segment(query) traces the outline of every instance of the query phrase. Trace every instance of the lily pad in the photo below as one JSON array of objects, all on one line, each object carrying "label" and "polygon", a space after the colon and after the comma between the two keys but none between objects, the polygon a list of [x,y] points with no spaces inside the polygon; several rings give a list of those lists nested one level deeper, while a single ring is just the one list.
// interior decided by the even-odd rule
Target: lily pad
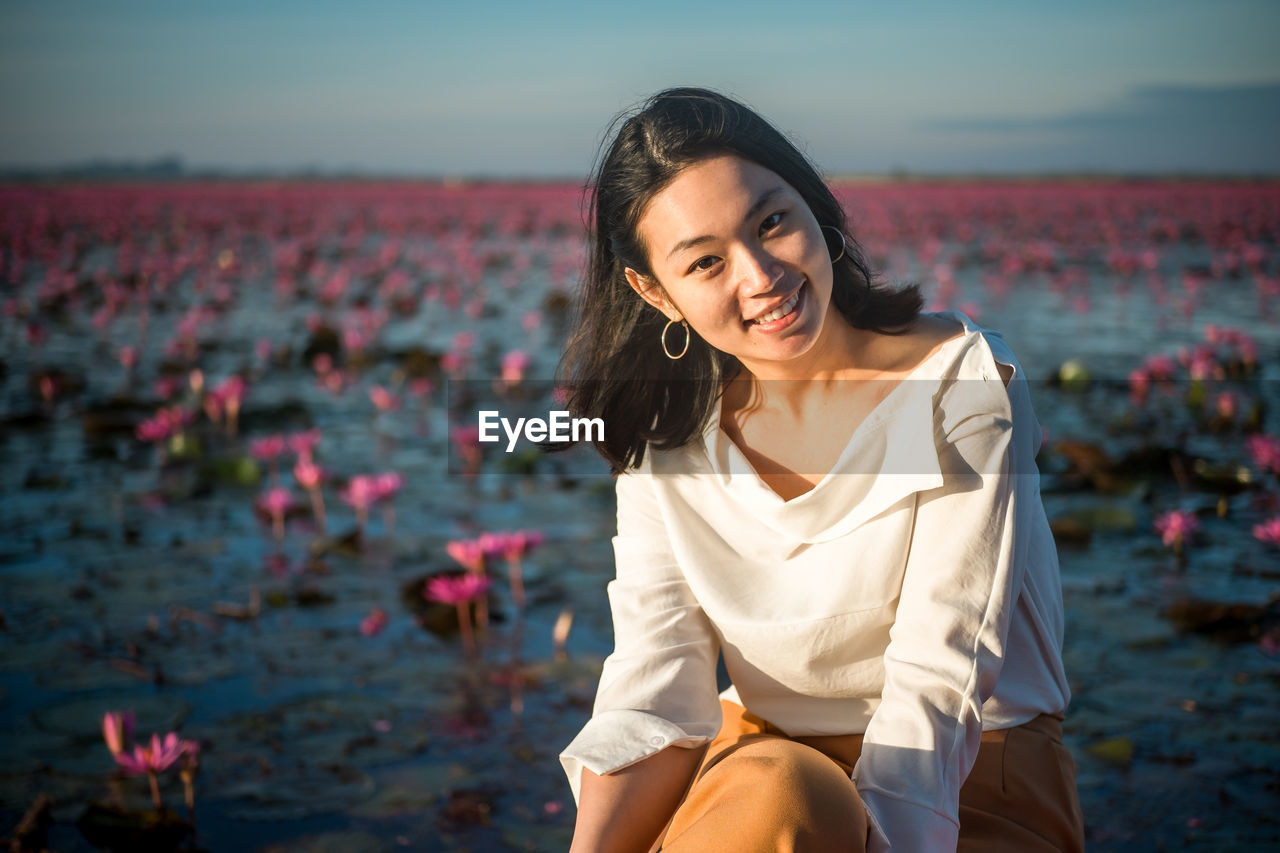
[{"label": "lily pad", "polygon": [[[21,813],[41,794],[47,794],[54,803],[55,818],[59,820],[74,820],[84,802],[93,797],[102,793],[105,774],[101,772],[90,774],[66,772],[48,767],[44,767],[16,772],[9,770],[0,774],[0,807],[7,811]],[[65,814],[67,804],[75,810]],[[102,746],[104,756],[107,750]]]},{"label": "lily pad", "polygon": [[110,804],[91,802],[75,825],[95,847],[141,853],[166,853],[177,850],[182,842],[194,831],[194,827],[171,809],[140,811],[125,810]]},{"label": "lily pad", "polygon": [[369,798],[376,790],[375,782],[363,771],[350,765],[317,765],[300,763],[292,766],[274,768],[271,773],[221,786],[217,792],[217,798],[235,800],[226,806],[226,816],[238,820],[296,820],[311,815],[344,811]]},{"label": "lily pad", "polygon": [[154,732],[162,734],[178,730],[190,711],[189,704],[174,695],[161,693],[129,693],[125,692],[79,697],[46,706],[33,712],[32,719],[36,726],[45,732],[97,739],[101,737],[102,718],[107,711],[132,710],[136,715],[138,737]]},{"label": "lily pad", "polygon": [[1126,766],[1131,762],[1134,752],[1132,741],[1126,737],[1116,737],[1097,742],[1085,748],[1089,754],[1115,765],[1121,765]]},{"label": "lily pad", "polygon": [[1248,642],[1257,640],[1266,627],[1280,622],[1280,598],[1271,601],[1264,605],[1236,602],[1225,602],[1194,598],[1184,598],[1172,603],[1161,613],[1181,631],[1203,634],[1224,642]]},{"label": "lily pad", "polygon": [[[287,743],[289,755],[300,757],[310,765],[335,765],[352,762],[367,766],[400,761],[422,752],[427,747],[428,735],[420,727],[406,722],[393,706],[383,700],[357,693],[331,693],[285,703],[261,712],[237,715],[220,721],[208,735],[213,742],[236,743],[247,761],[256,755],[268,763],[274,763]],[[386,730],[378,731],[373,721],[383,721]]]},{"label": "lily pad", "polygon": [[378,793],[351,810],[353,816],[380,819],[421,814],[427,811],[453,788],[473,781],[469,770],[459,763],[416,765],[378,773],[377,778],[379,786]]},{"label": "lily pad", "polygon": [[573,826],[567,824],[563,826],[539,825],[524,825],[507,829],[503,834],[503,840],[515,850],[536,851],[565,850],[570,847],[573,836]]},{"label": "lily pad", "polygon": [[378,836],[363,832],[353,831],[343,831],[303,836],[294,838],[283,844],[272,844],[259,848],[258,853],[354,853],[377,853],[397,849],[393,844]]},{"label": "lily pad", "polygon": [[201,468],[201,476],[218,483],[241,486],[253,486],[259,483],[261,479],[261,471],[255,460],[250,457],[236,457],[212,459]]},{"label": "lily pad", "polygon": [[452,791],[439,813],[444,824],[456,826],[475,826],[488,824],[493,814],[497,793],[494,789],[487,788],[461,789]]}]

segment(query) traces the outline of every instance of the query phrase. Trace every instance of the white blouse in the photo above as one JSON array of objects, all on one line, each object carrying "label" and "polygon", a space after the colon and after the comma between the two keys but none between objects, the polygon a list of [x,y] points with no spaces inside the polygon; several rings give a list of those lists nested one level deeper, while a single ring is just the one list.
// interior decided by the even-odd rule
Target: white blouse
[{"label": "white blouse", "polygon": [[[718,408],[699,440],[673,451],[648,451],[641,466],[617,478],[616,578],[607,587],[615,628],[615,651],[605,660],[592,717],[560,757],[577,800],[583,766],[600,775],[629,766],[669,746],[697,747],[714,738],[721,724],[715,665],[721,652],[733,685],[722,694],[793,736],[865,733],[861,757],[851,775],[871,818],[871,850],[939,851],[957,846],[958,794],[976,758],[982,730],[1014,727],[1044,712],[1063,713],[1071,696],[1062,663],[1063,611],[1057,553],[1041,501],[1035,457],[1042,439],[1023,372],[1001,335],[952,310],[945,313],[965,327],[960,337],[947,341],[889,393],[857,428],[833,470],[810,491],[786,502],[763,482],[721,428]],[[1015,369],[1006,389],[995,362]]]}]

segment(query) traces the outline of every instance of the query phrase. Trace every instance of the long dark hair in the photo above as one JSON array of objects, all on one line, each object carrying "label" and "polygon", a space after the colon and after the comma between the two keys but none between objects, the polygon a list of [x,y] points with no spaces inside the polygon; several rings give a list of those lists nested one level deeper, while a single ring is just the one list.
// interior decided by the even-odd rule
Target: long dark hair
[{"label": "long dark hair", "polygon": [[[606,145],[588,185],[590,242],[586,269],[579,295],[575,325],[560,366],[561,382],[568,392],[566,405],[574,416],[603,419],[605,439],[593,443],[615,473],[640,464],[647,444],[661,450],[683,446],[702,431],[727,383],[742,368],[737,358],[713,348],[690,329],[690,344],[684,356],[676,361],[664,355],[659,340],[668,318],[637,296],[623,275],[626,267],[652,278],[648,257],[638,235],[638,223],[649,201],[687,167],[712,156],[733,154],[771,170],[798,191],[821,226],[832,226],[845,234],[845,253],[834,266],[833,304],[853,327],[900,335],[917,316],[923,303],[916,285],[895,291],[878,285],[859,244],[848,233],[844,211],[815,168],[795,146],[753,110],[719,93],[699,88],[671,88],[654,95],[633,112],[620,114],[609,127],[618,129]],[[834,255],[838,254],[838,236],[825,227]],[[674,348],[683,345],[682,330],[671,335]]]}]

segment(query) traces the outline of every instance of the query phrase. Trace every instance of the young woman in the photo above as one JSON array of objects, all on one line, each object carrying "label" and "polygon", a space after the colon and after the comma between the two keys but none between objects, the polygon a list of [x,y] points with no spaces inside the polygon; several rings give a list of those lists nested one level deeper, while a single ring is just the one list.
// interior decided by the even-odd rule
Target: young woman
[{"label": "young woman", "polygon": [[[916,288],[893,291],[877,285],[831,191],[801,153],[757,113],[706,89],[672,89],[656,95],[620,124],[592,179],[593,231],[579,319],[564,365],[574,415],[603,418],[606,438],[596,445],[618,475],[617,577],[608,587],[617,644],[604,665],[592,718],[561,756],[579,806],[574,851],[972,850],[1001,851],[1082,850],[1084,837],[1072,759],[1060,739],[1069,690],[1061,659],[1063,616],[1056,552],[1040,500],[1035,457],[1041,438],[1020,366],[1000,336],[957,312],[922,314]],[[717,661],[722,655],[732,686],[718,694]]]}]

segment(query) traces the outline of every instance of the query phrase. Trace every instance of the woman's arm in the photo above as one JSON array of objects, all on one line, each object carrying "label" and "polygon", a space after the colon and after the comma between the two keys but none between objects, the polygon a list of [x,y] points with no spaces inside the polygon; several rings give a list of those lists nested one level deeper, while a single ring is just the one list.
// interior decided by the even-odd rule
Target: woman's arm
[{"label": "woman's arm", "polygon": [[643,465],[639,474],[626,473],[617,478],[618,534],[614,539],[618,575],[607,587],[614,626],[615,649],[604,662],[591,719],[560,756],[580,808],[573,851],[648,850],[676,809],[721,721],[716,679],[719,640],[686,581],[670,544],[652,476]]},{"label": "woman's arm", "polygon": [[[866,729],[861,757],[852,775],[872,820],[868,851],[925,851],[955,849],[959,830],[958,793],[976,758],[982,731],[982,706],[993,691],[1001,669],[1016,596],[1032,556],[1027,549],[1038,478],[1019,447],[1031,439],[1025,433],[1031,423],[1024,381],[1005,387],[993,361],[980,380],[958,379],[942,396],[938,406],[944,438],[938,443],[939,464],[947,481],[943,487],[920,496],[898,607],[884,659],[885,683],[880,704]],[[1028,409],[1015,418],[1012,397]]]},{"label": "woman's arm", "polygon": [[706,746],[695,748],[669,747],[631,766],[607,775],[598,775],[584,768],[582,772],[580,800],[571,853],[647,853],[681,802],[706,751]]}]

